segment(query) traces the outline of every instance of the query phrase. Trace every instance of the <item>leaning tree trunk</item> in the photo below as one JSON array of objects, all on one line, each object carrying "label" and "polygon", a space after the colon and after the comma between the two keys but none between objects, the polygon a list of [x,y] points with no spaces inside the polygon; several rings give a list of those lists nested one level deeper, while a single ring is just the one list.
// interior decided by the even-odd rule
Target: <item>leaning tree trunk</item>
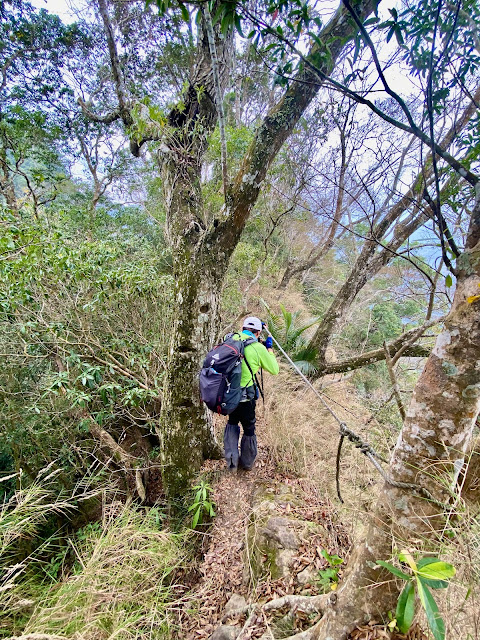
[{"label": "leaning tree trunk", "polygon": [[[420,485],[425,488],[440,502],[448,502],[456,471],[464,459],[480,409],[480,287],[480,182],[476,187],[476,199],[466,249],[457,261],[457,286],[452,307],[423,372],[415,388],[404,425],[391,459],[389,472],[393,481]],[[386,481],[379,497],[364,544],[360,546],[352,558],[344,582],[316,630],[315,640],[343,640],[355,626],[370,620],[386,620],[387,611],[394,609],[399,592],[392,578],[374,564],[378,560],[388,560],[392,553],[392,543],[398,547],[413,543],[427,545],[429,540],[435,543],[441,535],[444,515],[439,506],[408,489],[398,488]]]},{"label": "leaning tree trunk", "polygon": [[[218,328],[218,295],[230,259],[258,196],[269,166],[322,85],[315,71],[302,65],[296,78],[275,107],[270,110],[251,143],[238,174],[225,195],[225,206],[217,221],[208,220],[204,213],[200,184],[200,168],[204,150],[205,132],[211,130],[216,119],[208,45],[204,44],[183,108],[170,113],[170,123],[177,131],[163,159],[163,176],[167,215],[167,231],[174,261],[175,293],[171,340],[163,393],[159,433],[162,444],[163,473],[165,489],[172,498],[183,494],[206,456],[216,449],[211,432],[205,425],[205,415],[199,399],[197,374],[202,356],[211,345]],[[356,35],[357,28],[341,5],[331,20],[321,31],[319,40],[329,45],[314,44],[309,54],[314,59],[323,51],[322,65],[324,74],[330,73],[346,44]],[[373,9],[373,0],[360,0],[356,4],[357,13],[364,20]],[[227,49],[224,41],[218,41],[219,70],[227,70]],[[197,122],[202,122],[203,131],[198,134]],[[203,87],[204,91],[197,91],[195,87]]]}]

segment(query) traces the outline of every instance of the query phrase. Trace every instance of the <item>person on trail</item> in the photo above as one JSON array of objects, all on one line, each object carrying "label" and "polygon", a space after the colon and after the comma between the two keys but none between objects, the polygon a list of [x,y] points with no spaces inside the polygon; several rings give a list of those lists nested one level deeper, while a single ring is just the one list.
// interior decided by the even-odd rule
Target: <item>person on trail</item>
[{"label": "person on trail", "polygon": [[[242,398],[236,409],[229,415],[224,434],[224,443],[225,457],[229,471],[235,473],[239,466],[246,470],[252,469],[257,453],[257,440],[255,432],[256,417],[255,412],[258,389],[255,379],[255,375],[260,368],[274,375],[278,375],[279,367],[272,349],[273,341],[269,335],[264,344],[260,343],[258,339],[264,325],[258,317],[247,317],[244,321],[240,338],[244,341],[255,337],[255,341],[245,347],[241,376]],[[243,433],[240,445],[240,456],[238,445],[240,430],[239,422],[243,428]]]}]

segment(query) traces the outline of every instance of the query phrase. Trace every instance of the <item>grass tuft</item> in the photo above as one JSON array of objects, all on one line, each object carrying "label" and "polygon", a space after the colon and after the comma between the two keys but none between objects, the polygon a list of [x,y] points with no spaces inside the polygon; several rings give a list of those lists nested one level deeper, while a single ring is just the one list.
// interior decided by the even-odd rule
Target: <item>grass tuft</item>
[{"label": "grass tuft", "polygon": [[101,526],[85,528],[75,541],[71,541],[76,560],[70,576],[50,590],[45,597],[37,606],[24,630],[24,634],[41,633],[69,638],[94,640],[123,639],[146,637],[154,639],[171,637],[171,622],[169,614],[172,601],[171,580],[175,571],[186,558],[182,537],[160,529],[156,509],[145,512],[131,505],[118,505],[104,519]]}]

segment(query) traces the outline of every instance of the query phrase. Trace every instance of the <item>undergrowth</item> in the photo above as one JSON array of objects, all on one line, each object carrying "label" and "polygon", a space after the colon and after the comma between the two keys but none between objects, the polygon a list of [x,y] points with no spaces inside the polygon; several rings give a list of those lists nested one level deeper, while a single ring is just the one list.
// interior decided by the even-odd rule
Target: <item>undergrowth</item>
[{"label": "undergrowth", "polygon": [[25,634],[37,633],[60,635],[65,638],[106,640],[112,638],[124,639],[144,637],[155,638],[170,638],[172,624],[169,613],[173,596],[171,584],[174,573],[184,560],[186,553],[182,536],[159,528],[160,521],[156,509],[145,511],[134,506],[118,503],[110,506],[100,526],[90,528],[79,537],[69,540],[76,558],[69,576],[47,592],[35,609],[24,630]]},{"label": "undergrowth", "polygon": [[56,498],[52,486],[54,474],[46,474],[30,487],[18,489],[0,508],[0,637],[37,634],[67,638],[97,640],[141,638],[170,638],[175,627],[171,613],[174,600],[174,578],[178,569],[185,564],[189,547],[189,532],[178,534],[165,529],[165,515],[156,507],[145,509],[131,503],[112,501],[104,505],[102,521],[91,522],[67,537],[66,530],[56,530],[46,538],[46,525],[56,521],[57,516],[64,516],[75,511],[75,497]]}]

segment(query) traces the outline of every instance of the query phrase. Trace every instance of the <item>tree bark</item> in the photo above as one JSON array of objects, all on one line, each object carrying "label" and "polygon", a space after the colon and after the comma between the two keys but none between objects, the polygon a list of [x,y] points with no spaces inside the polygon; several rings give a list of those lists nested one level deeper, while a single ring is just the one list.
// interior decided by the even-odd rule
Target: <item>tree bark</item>
[{"label": "tree bark", "polygon": [[175,283],[175,305],[166,374],[163,387],[162,407],[158,434],[160,439],[164,486],[172,497],[182,494],[206,457],[219,457],[220,451],[213,434],[212,423],[199,396],[197,376],[202,356],[213,346],[212,342],[218,331],[220,283],[226,267],[209,247],[206,241],[207,234],[203,220],[203,204],[200,186],[200,166],[187,160],[183,163],[176,153],[168,158],[164,158],[162,170],[167,207],[167,235],[172,252]]},{"label": "tree bark", "polygon": [[9,166],[8,151],[11,147],[11,144],[4,127],[2,112],[0,110],[0,167],[1,171],[0,178],[0,194],[4,197],[7,207],[12,214],[16,216],[18,215],[18,206],[14,183]]},{"label": "tree bark", "polygon": [[[197,137],[194,126],[197,121],[202,123],[204,132],[212,130],[217,118],[208,41],[203,33],[197,63],[185,101],[185,109],[171,111],[170,122],[177,130],[162,158],[162,171],[167,209],[167,234],[172,251],[175,282],[175,305],[169,357],[165,379],[159,432],[165,489],[171,498],[183,495],[205,458],[219,452],[199,398],[197,376],[202,357],[211,346],[219,328],[219,292],[231,256],[238,242],[249,215],[257,199],[269,166],[305,110],[318,92],[320,85],[313,72],[302,68],[281,100],[266,117],[248,151],[236,179],[225,195],[226,203],[220,220],[209,222],[205,216],[200,185],[201,159],[205,149],[205,133]],[[346,16],[345,8],[341,7],[319,36],[329,44],[330,56],[325,57],[325,68],[330,71],[345,45],[356,33],[356,28]],[[224,82],[228,66],[228,41],[218,38],[216,49],[219,61],[220,83]],[[363,0],[356,6],[364,19],[373,8],[372,0]],[[319,46],[315,44],[310,55],[319,54]],[[204,92],[197,92],[196,87],[203,87]]]},{"label": "tree bark", "polygon": [[[389,473],[394,482],[417,483],[429,490],[438,501],[447,503],[455,486],[455,471],[463,462],[480,409],[480,302],[477,298],[480,281],[480,189],[477,183],[475,204],[465,251],[457,261],[457,286],[451,310],[414,391],[404,425],[390,462]],[[435,543],[441,535],[444,515],[438,505],[421,498],[410,490],[396,487],[386,481],[379,497],[366,539],[353,556],[343,584],[339,589],[336,601],[327,611],[314,636],[318,640],[344,640],[354,627],[369,620],[385,620],[387,612],[394,608],[398,595],[396,584],[383,570],[375,565],[375,560],[387,560],[391,557],[393,541],[397,545],[412,544],[412,540],[428,550],[428,541]]]}]

